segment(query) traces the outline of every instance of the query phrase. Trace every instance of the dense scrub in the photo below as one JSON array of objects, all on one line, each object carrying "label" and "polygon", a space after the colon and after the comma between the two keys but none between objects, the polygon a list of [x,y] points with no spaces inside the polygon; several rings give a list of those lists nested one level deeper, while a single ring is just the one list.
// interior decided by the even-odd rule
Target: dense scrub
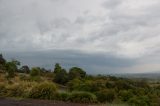
[{"label": "dense scrub", "polygon": [[133,79],[121,78],[110,76],[103,76],[99,75],[95,76],[87,75],[85,71],[78,67],[73,67],[68,71],[63,68],[57,63],[53,71],[47,70],[43,68],[38,67],[34,67],[30,70],[27,65],[18,68],[19,62],[15,60],[8,62],[1,55],[0,62],[0,97],[16,97],[25,98],[42,99],[57,100],[70,102],[89,103],[108,103],[121,104],[125,103],[131,106],[160,106],[160,82],[156,81],[140,79]]}]

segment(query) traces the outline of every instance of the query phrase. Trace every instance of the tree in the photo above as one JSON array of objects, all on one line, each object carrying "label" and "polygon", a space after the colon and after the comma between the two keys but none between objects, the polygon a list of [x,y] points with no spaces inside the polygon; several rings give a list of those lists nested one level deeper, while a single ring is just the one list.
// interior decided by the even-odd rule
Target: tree
[{"label": "tree", "polygon": [[15,72],[19,71],[18,70],[18,65],[20,65],[20,62],[16,60],[12,60],[11,62],[6,62],[5,65],[6,76],[9,78],[13,78],[15,76]]},{"label": "tree", "polygon": [[86,72],[82,69],[77,67],[72,67],[69,71],[69,79],[71,80],[77,78],[84,78],[86,76]]},{"label": "tree", "polygon": [[6,60],[4,59],[2,54],[0,54],[0,64],[3,65],[5,64]]},{"label": "tree", "polygon": [[5,65],[6,61],[3,57],[1,53],[0,55],[0,69],[3,71],[5,69]]},{"label": "tree", "polygon": [[28,74],[30,71],[29,67],[26,65],[24,67],[23,65],[20,69],[21,72],[26,73]]},{"label": "tree", "polygon": [[15,65],[20,66],[20,62],[18,60],[12,59],[12,61]]},{"label": "tree", "polygon": [[61,71],[55,74],[55,76],[54,80],[56,83],[63,84],[63,85],[68,82],[68,75],[65,69],[62,69]]},{"label": "tree", "polygon": [[55,65],[54,72],[55,74],[61,71],[62,69],[60,65],[58,64],[60,63],[56,63]]},{"label": "tree", "polygon": [[15,63],[13,62],[7,62],[5,65],[5,69],[7,70],[5,70],[7,75],[5,75],[9,78],[13,78],[15,75],[16,70],[17,72],[17,67]]}]

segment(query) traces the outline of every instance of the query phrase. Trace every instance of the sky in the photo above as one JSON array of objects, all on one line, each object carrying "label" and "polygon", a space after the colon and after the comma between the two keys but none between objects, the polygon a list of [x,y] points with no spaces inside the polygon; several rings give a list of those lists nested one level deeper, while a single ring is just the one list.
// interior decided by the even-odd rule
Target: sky
[{"label": "sky", "polygon": [[94,74],[123,73],[132,73],[155,72],[160,72],[160,12],[160,0],[0,0],[0,52],[8,59],[16,59],[20,60],[22,65],[27,64],[32,67],[37,66],[53,69],[56,62],[60,63],[63,67],[68,69],[73,66],[81,67],[89,73]]}]

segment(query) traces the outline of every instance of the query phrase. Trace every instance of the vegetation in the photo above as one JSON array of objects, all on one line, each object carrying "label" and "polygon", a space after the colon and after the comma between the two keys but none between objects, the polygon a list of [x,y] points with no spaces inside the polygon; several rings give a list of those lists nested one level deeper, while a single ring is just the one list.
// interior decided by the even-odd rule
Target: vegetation
[{"label": "vegetation", "polygon": [[87,103],[95,103],[97,100],[96,96],[92,93],[88,92],[84,92],[80,91],[82,92],[72,92],[69,98],[70,101],[74,102]]},{"label": "vegetation", "polygon": [[29,97],[31,98],[40,99],[52,99],[56,98],[57,88],[56,90],[56,85],[53,83],[44,82],[44,83],[39,84],[33,87],[29,93]]},{"label": "vegetation", "polygon": [[106,104],[110,106],[114,104],[125,104],[125,106],[160,106],[160,82],[158,81],[147,80],[139,79],[134,79],[120,78],[112,76],[108,76],[96,75],[98,76],[87,75],[85,71],[78,67],[73,67],[68,70],[64,69],[61,65],[57,63],[53,71],[48,70],[44,68],[36,67],[32,67],[31,69],[26,65],[19,68],[20,63],[16,60],[8,61],[5,60],[1,54],[0,57],[0,97],[14,97],[40,99],[58,100],[63,101],[76,102],[83,103]]}]

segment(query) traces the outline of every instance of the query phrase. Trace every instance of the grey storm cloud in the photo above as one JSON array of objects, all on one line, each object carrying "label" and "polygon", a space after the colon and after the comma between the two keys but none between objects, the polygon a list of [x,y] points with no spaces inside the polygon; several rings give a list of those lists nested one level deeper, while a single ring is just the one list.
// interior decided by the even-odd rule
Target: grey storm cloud
[{"label": "grey storm cloud", "polygon": [[[127,0],[82,0],[78,1],[74,0],[26,0],[25,1],[19,0],[0,0],[0,51],[7,54],[6,57],[10,58],[14,56],[17,57],[16,53],[20,55],[19,59],[21,59],[26,65],[28,61],[31,66],[38,65],[48,67],[52,66],[48,63],[53,61],[54,64],[58,58],[66,67],[68,63],[69,64],[76,63],[76,65],[84,66],[88,70],[94,70],[95,74],[99,72],[95,70],[102,70],[102,73],[110,71],[111,72],[139,72],[159,70],[160,68],[158,65],[160,62],[158,54],[160,50],[160,15],[159,10],[160,0],[133,0],[135,1]],[[45,61],[39,63],[37,58],[43,57],[44,55]],[[34,56],[30,56],[29,52],[33,52]],[[46,57],[47,53],[52,58]],[[77,55],[73,58],[69,55]],[[29,55],[26,60],[25,55]],[[28,60],[28,58],[32,60],[32,62]],[[146,60],[151,60],[148,62],[144,61]],[[146,70],[145,66],[148,66]],[[23,52],[23,55],[20,53]],[[15,54],[12,56],[11,54]]]},{"label": "grey storm cloud", "polygon": [[[106,71],[107,72],[105,73],[110,72],[104,69],[102,70],[102,68],[107,67],[126,68],[124,67],[133,66],[136,62],[136,60],[131,59],[127,59],[115,57],[110,54],[106,55],[94,54],[85,54],[79,51],[75,51],[57,50],[53,50],[55,51],[49,50],[51,51],[43,51],[25,52],[19,52],[5,53],[4,56],[5,57],[9,60],[13,59],[17,59],[22,62],[20,63],[23,65],[28,65],[31,67],[38,66],[53,70],[54,66],[55,63],[59,63],[65,68],[68,70],[70,68],[74,66],[77,66],[82,68],[89,71],[86,72],[90,73],[95,74],[99,73],[97,71],[98,67],[101,71]],[[123,70],[118,70],[121,71]],[[101,70],[100,68],[101,66]]]}]

